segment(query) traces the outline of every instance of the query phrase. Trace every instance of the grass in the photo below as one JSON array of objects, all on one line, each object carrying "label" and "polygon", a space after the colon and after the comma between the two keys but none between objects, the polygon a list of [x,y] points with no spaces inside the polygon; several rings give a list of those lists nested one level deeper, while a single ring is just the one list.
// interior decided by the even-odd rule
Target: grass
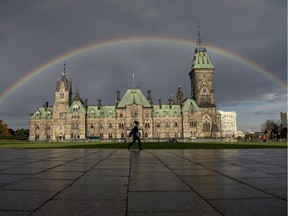
[{"label": "grass", "polygon": [[[159,142],[161,143],[155,142],[142,142],[143,149],[247,149],[270,148],[287,148],[287,142],[183,142],[171,143]],[[125,149],[129,143],[102,142],[4,142],[0,143],[0,148],[102,148]],[[138,144],[136,142],[131,148],[138,148]]]}]

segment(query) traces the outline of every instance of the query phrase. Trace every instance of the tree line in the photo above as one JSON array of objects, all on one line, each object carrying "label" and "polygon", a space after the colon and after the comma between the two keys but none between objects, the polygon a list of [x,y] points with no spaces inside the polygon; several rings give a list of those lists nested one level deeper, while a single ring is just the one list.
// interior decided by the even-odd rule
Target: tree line
[{"label": "tree line", "polygon": [[16,130],[16,131],[8,127],[8,124],[6,123],[1,119],[0,120],[0,140],[28,140],[29,138],[29,129],[20,128]]},{"label": "tree line", "polygon": [[266,120],[261,126],[260,130],[262,130],[260,132],[250,133],[246,133],[244,139],[244,140],[251,141],[265,141],[263,142],[270,141],[286,141],[287,139],[287,127],[286,127],[282,125],[281,124],[279,120]]}]

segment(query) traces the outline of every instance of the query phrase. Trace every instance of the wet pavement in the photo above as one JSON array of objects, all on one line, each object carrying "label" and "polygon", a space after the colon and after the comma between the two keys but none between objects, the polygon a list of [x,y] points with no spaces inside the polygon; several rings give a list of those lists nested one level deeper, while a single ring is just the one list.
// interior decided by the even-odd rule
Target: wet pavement
[{"label": "wet pavement", "polygon": [[120,215],[137,216],[149,216],[224,215],[256,215],[287,216],[287,149],[219,150],[144,150],[140,152],[136,150],[96,149],[0,149],[0,216],[28,215],[39,216],[59,216],[87,215],[116,216]]}]

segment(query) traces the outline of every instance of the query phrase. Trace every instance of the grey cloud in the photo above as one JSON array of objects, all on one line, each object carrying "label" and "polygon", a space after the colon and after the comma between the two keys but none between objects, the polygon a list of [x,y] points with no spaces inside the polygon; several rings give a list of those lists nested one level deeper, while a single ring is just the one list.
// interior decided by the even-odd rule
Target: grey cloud
[{"label": "grey cloud", "polygon": [[[174,37],[197,40],[197,21],[200,21],[202,41],[208,44],[207,49],[215,68],[215,92],[216,102],[222,107],[228,107],[234,104],[241,117],[239,121],[243,127],[256,124],[260,121],[256,118],[254,123],[249,122],[249,118],[245,118],[243,110],[249,105],[254,108],[253,101],[257,100],[266,103],[282,104],[274,108],[268,107],[263,111],[259,111],[257,117],[265,118],[270,108],[273,113],[283,111],[282,102],[287,100],[283,95],[287,94],[285,89],[253,69],[234,60],[213,52],[209,45],[213,45],[240,55],[264,67],[276,77],[283,80],[287,80],[287,36],[286,3],[279,1],[273,2],[273,7],[266,7],[268,3],[264,1],[235,1],[221,0],[216,2],[211,0],[196,1],[184,0],[179,1],[169,0],[149,0],[145,1],[131,0],[113,0],[109,1],[97,0],[78,1],[74,0],[56,1],[41,1],[31,0],[25,1],[5,0],[0,2],[0,68],[1,76],[5,75],[5,79],[0,78],[0,91],[2,92],[30,71],[58,56],[89,44],[104,40],[135,36],[155,36]],[[185,97],[190,97],[190,82],[188,74],[194,51],[175,46],[146,44],[144,45],[103,49],[67,60],[67,73],[72,79],[74,92],[78,83],[81,96],[89,99],[88,104],[96,104],[97,99],[101,98],[104,104],[114,104],[115,90],[121,90],[122,96],[127,88],[132,85],[131,74],[135,72],[135,84],[140,86],[145,95],[147,90],[151,88],[154,104],[161,98],[166,101],[171,94],[175,95],[178,84],[182,86]],[[23,119],[46,101],[53,102],[54,92],[57,77],[61,74],[63,66],[59,64],[37,76],[26,83],[0,104],[0,118],[6,119],[11,127],[18,127],[16,119]],[[251,109],[249,115],[257,114],[257,110]],[[20,110],[18,104],[24,104]]]}]

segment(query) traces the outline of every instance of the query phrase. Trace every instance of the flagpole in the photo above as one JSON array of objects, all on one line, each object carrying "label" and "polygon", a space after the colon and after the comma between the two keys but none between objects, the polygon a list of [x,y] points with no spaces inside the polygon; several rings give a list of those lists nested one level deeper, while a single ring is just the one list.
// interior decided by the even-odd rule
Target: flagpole
[{"label": "flagpole", "polygon": [[133,81],[133,89],[134,87],[134,71],[132,75]]}]

